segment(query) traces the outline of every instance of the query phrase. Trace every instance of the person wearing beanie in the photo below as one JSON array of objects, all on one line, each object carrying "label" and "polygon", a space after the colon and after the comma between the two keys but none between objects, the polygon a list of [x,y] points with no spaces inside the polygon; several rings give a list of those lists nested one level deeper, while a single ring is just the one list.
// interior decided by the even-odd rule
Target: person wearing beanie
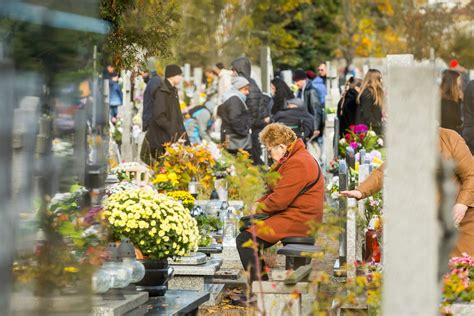
[{"label": "person wearing beanie", "polygon": [[308,79],[305,71],[301,69],[294,70],[293,78],[296,86],[298,87],[297,97],[303,100],[304,104],[304,108],[308,111],[307,112],[313,116],[314,126],[314,130],[313,134],[314,138],[322,138],[322,133],[324,129],[324,109],[320,101],[320,98],[317,91],[312,84],[311,80]]},{"label": "person wearing beanie", "polygon": [[236,154],[240,149],[250,151],[252,147],[250,116],[248,108],[246,104],[247,97],[250,92],[250,81],[243,77],[235,77],[232,81],[232,87],[223,95],[224,103],[218,107],[217,114],[222,120],[221,133],[221,140],[224,144],[224,146],[231,154]]},{"label": "person wearing beanie", "polygon": [[170,142],[174,142],[183,137],[188,144],[189,141],[185,130],[183,116],[180,109],[177,87],[182,79],[182,69],[177,65],[168,65],[165,70],[165,78],[156,93],[153,103],[152,119],[145,137],[140,154],[142,161],[152,166],[164,152],[164,144]]},{"label": "person wearing beanie", "polygon": [[297,137],[302,139],[305,143],[313,134],[314,130],[314,118],[306,109],[303,100],[296,98],[291,99],[287,100],[285,108],[275,114],[272,118],[272,122],[277,123],[281,123],[291,128],[295,133]]},{"label": "person wearing beanie", "polygon": [[314,80],[316,77],[317,76],[316,73],[311,70],[306,70],[306,74],[307,76],[310,80]]}]

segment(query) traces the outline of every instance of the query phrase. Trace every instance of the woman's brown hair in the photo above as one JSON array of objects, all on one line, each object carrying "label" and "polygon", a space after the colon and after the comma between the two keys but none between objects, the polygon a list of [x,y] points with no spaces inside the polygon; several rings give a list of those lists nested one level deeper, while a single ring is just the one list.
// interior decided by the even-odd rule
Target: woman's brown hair
[{"label": "woman's brown hair", "polygon": [[357,103],[361,104],[360,103],[360,98],[364,91],[367,90],[369,91],[374,99],[374,103],[379,107],[383,108],[384,100],[384,94],[382,82],[382,75],[380,71],[375,69],[370,69],[365,76],[362,85],[361,90],[357,99]]},{"label": "woman's brown hair", "polygon": [[458,83],[458,79],[460,75],[457,71],[451,70],[445,70],[442,76],[442,80],[440,88],[441,94],[441,98],[447,100],[451,100],[457,102],[463,99],[463,93]]}]

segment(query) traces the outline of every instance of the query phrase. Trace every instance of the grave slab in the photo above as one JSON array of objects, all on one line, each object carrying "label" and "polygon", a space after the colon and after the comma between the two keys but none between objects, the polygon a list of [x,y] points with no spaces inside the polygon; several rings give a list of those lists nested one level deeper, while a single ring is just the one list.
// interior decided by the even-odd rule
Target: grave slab
[{"label": "grave slab", "polygon": [[197,315],[197,311],[200,305],[204,304],[210,298],[210,294],[207,292],[201,292],[181,290],[168,290],[165,296],[150,298],[146,304],[149,308],[147,316],[153,316],[164,315],[168,316],[181,315]]},{"label": "grave slab", "polygon": [[145,303],[148,299],[148,292],[140,292],[140,293],[129,295],[125,295],[125,300],[121,300],[113,301],[104,300],[98,296],[95,297],[94,302],[92,316],[120,316],[126,314],[126,313],[135,309]]}]

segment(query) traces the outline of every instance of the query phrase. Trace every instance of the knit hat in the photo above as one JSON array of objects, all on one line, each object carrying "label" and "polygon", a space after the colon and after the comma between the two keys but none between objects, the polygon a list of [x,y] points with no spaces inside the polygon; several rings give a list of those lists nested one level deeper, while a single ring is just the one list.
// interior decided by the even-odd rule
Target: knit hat
[{"label": "knit hat", "polygon": [[307,79],[307,75],[305,71],[301,69],[298,69],[294,71],[293,77],[294,81],[305,80]]},{"label": "knit hat", "polygon": [[317,77],[316,73],[311,70],[307,70],[306,73],[307,77],[312,80]]},{"label": "knit hat", "polygon": [[291,104],[295,105],[299,108],[303,107],[304,105],[304,103],[302,99],[298,98],[287,99],[287,104]]},{"label": "knit hat", "polygon": [[183,74],[181,69],[178,65],[174,64],[172,64],[167,66],[166,65],[165,74],[165,78],[170,78],[175,76]]},{"label": "knit hat", "polygon": [[459,64],[459,63],[456,59],[452,59],[449,63],[449,68],[456,68]]},{"label": "knit hat", "polygon": [[246,78],[238,76],[239,77],[235,77],[232,81],[232,85],[235,89],[239,90],[244,87],[249,85],[250,84],[248,80]]}]

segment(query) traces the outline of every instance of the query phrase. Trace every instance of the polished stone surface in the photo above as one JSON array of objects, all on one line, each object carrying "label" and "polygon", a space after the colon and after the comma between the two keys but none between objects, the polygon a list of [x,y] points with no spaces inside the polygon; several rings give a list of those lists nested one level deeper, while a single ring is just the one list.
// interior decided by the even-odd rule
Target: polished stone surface
[{"label": "polished stone surface", "polygon": [[148,292],[141,292],[136,294],[130,295],[125,295],[126,300],[122,300],[114,301],[104,300],[97,296],[94,302],[93,311],[92,315],[97,316],[118,316],[123,315],[128,312],[136,308],[145,303],[148,299]]},{"label": "polished stone surface", "polygon": [[165,296],[152,298],[146,303],[149,308],[147,316],[166,315],[183,315],[195,312],[197,316],[197,308],[204,303],[209,300],[210,296],[209,292],[201,292],[181,290],[168,290]]}]

